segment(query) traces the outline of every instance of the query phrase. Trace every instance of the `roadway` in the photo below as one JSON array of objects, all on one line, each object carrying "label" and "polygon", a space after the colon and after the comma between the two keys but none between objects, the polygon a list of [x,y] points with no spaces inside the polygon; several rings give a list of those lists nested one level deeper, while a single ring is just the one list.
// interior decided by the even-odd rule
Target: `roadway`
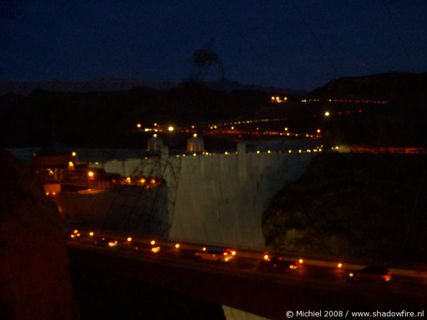
[{"label": "roadway", "polygon": [[170,289],[214,303],[226,305],[270,318],[283,319],[285,310],[323,310],[378,311],[399,310],[418,311],[425,310],[426,302],[425,296],[427,285],[427,278],[425,272],[409,273],[411,276],[392,274],[392,281],[384,285],[375,283],[351,283],[346,280],[349,268],[345,263],[343,268],[338,268],[335,264],[320,266],[312,260],[299,266],[297,270],[288,272],[262,272],[257,268],[264,253],[249,251],[238,251],[235,257],[227,263],[202,260],[194,254],[201,250],[202,246],[181,244],[180,248],[175,248],[173,243],[162,242],[162,250],[157,254],[130,251],[125,239],[113,247],[101,247],[92,245],[92,237],[83,235],[80,239],[68,241],[69,255],[71,263],[97,268],[107,268],[110,272],[140,281],[146,282]]}]

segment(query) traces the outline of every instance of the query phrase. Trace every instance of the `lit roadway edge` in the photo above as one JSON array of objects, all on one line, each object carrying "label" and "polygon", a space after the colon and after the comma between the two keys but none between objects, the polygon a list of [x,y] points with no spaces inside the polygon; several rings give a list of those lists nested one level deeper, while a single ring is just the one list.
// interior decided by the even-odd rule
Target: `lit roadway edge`
[{"label": "lit roadway edge", "polygon": [[178,250],[172,247],[162,248],[159,254],[142,253],[120,248],[120,244],[114,248],[93,246],[87,239],[67,241],[70,264],[101,269],[143,282],[147,282],[205,300],[243,310],[266,317],[283,319],[285,310],[306,310],[394,311],[405,310],[414,312],[424,310],[426,306],[425,298],[427,279],[425,272],[412,273],[410,277],[392,274],[392,281],[386,285],[367,283],[348,283],[345,279],[348,267],[344,270],[333,267],[325,267],[313,266],[314,260],[309,265],[305,263],[298,270],[287,273],[269,273],[256,270],[261,254],[257,253],[257,258],[250,257],[251,253],[238,251],[231,263],[222,263],[202,260],[194,255],[195,249],[185,245]]}]

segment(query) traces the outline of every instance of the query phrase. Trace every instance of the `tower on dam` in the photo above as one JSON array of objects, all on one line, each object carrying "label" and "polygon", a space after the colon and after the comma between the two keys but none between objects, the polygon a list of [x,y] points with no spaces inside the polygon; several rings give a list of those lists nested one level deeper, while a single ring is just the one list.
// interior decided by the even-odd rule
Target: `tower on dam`
[{"label": "tower on dam", "polygon": [[202,137],[198,137],[197,133],[194,133],[192,137],[187,139],[187,152],[194,153],[201,153],[205,151],[204,145],[204,141]]}]

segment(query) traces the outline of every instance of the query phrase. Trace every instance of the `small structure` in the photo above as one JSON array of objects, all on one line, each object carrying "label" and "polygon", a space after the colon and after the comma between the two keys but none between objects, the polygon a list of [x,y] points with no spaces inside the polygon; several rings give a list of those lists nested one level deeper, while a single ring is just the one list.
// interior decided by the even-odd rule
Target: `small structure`
[{"label": "small structure", "polygon": [[197,153],[201,153],[205,151],[204,146],[204,142],[203,138],[197,136],[197,133],[194,133],[192,138],[187,139],[187,152]]},{"label": "small structure", "polygon": [[58,144],[54,143],[40,149],[32,158],[32,168],[39,177],[46,194],[54,196],[63,191],[75,191],[89,188],[100,189],[109,189],[121,184],[121,178],[119,174],[107,174],[103,169],[97,168],[89,168],[88,163],[78,162],[76,153]]},{"label": "small structure", "polygon": [[163,145],[163,140],[160,138],[159,138],[157,134],[155,134],[150,138],[148,140],[147,147],[147,151],[150,152],[161,152],[162,149],[164,144]]},{"label": "small structure", "polygon": [[74,154],[69,150],[55,142],[44,147],[34,154],[32,160],[32,167],[33,169],[39,177],[47,194],[55,194],[61,192],[61,182],[69,179],[69,167],[74,168],[75,160],[75,152]]}]

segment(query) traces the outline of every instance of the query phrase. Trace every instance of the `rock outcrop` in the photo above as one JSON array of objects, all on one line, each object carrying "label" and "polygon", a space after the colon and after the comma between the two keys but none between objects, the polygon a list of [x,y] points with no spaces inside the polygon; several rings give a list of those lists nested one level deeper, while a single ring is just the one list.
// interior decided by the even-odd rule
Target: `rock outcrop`
[{"label": "rock outcrop", "polygon": [[304,174],[297,182],[285,186],[277,195],[264,215],[263,228],[267,246],[272,250],[283,251],[292,251],[302,254],[334,258],[362,258],[377,264],[387,264],[391,262],[417,262],[426,263],[425,246],[427,239],[425,231],[427,220],[425,213],[427,206],[426,170],[425,165],[427,159],[426,155],[399,155],[343,154],[325,153],[314,159]]},{"label": "rock outcrop", "polygon": [[31,170],[19,162],[8,152],[0,149],[0,315],[0,319],[78,319],[78,311],[73,299],[72,289],[69,277],[68,266],[62,221],[56,206],[44,194],[42,187]]}]

